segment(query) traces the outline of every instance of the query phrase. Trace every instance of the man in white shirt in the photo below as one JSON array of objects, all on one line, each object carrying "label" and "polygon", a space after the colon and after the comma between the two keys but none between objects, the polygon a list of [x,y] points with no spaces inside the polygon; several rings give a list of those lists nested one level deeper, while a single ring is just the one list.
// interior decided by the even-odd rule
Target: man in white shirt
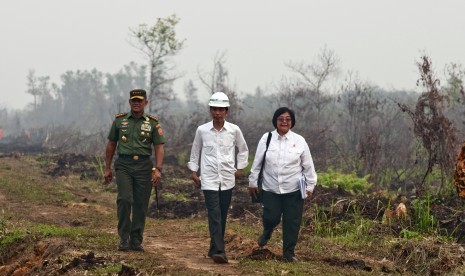
[{"label": "man in white shirt", "polygon": [[[224,240],[224,236],[228,210],[230,205],[232,194],[232,190],[235,185],[235,178],[242,176],[242,169],[248,165],[248,147],[241,131],[239,127],[225,120],[230,105],[228,96],[222,92],[216,92],[211,97],[209,103],[212,121],[202,125],[197,128],[191,151],[190,161],[188,163],[188,167],[192,172],[191,177],[196,185],[202,189],[208,214],[209,231],[211,240],[208,255],[217,263],[228,263],[225,251]],[[238,148],[237,163],[235,167],[235,160],[236,158],[235,151],[236,146]],[[197,173],[200,167],[200,178]]]}]

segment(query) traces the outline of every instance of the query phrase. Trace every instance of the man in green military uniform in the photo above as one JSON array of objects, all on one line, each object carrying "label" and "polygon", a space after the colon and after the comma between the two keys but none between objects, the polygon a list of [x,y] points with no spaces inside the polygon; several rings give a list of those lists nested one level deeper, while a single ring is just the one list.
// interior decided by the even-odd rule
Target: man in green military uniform
[{"label": "man in green military uniform", "polygon": [[[117,189],[117,204],[118,232],[120,239],[119,250],[128,250],[143,251],[141,244],[143,240],[143,233],[148,206],[151,193],[152,185],[156,187],[160,181],[163,162],[165,139],[158,118],[144,113],[144,108],[148,102],[145,90],[137,89],[130,91],[130,101],[131,112],[117,114],[109,133],[106,148],[105,182],[109,184],[112,180],[111,163],[116,150],[119,158],[115,161],[115,166]],[[152,144],[156,164],[154,168],[151,160]]]}]

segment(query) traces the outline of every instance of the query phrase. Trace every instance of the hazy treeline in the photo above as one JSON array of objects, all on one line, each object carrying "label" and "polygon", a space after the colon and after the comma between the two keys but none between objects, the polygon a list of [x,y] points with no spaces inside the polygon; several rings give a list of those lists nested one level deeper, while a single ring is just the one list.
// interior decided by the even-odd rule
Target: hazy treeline
[{"label": "hazy treeline", "polygon": [[[322,49],[313,63],[291,62],[287,64],[290,76],[277,80],[265,91],[259,87],[250,93],[239,92],[230,80],[225,54],[218,54],[214,57],[211,70],[198,73],[198,79],[185,82],[183,91],[173,91],[173,84],[179,76],[173,75],[174,71],[167,58],[176,54],[182,47],[182,41],[177,40],[174,28],[179,20],[174,16],[167,19],[159,19],[152,28],[142,25],[132,32],[142,52],[147,53],[148,66],[130,63],[114,74],[102,72],[96,69],[88,71],[68,71],[62,74],[60,84],[51,83],[49,76],[38,76],[32,69],[27,76],[27,92],[35,98],[24,110],[9,112],[5,109],[0,110],[0,117],[5,136],[0,143],[38,144],[52,150],[78,152],[85,154],[103,155],[107,134],[115,114],[129,111],[128,94],[132,88],[145,88],[149,95],[149,104],[146,111],[159,117],[167,139],[166,150],[166,161],[185,165],[197,126],[211,119],[206,100],[214,91],[223,91],[230,97],[231,105],[227,120],[240,125],[253,155],[259,139],[264,133],[273,129],[271,121],[274,110],[282,105],[296,110],[296,125],[293,130],[306,138],[312,153],[317,171],[329,171],[354,172],[361,177],[369,175],[370,180],[390,188],[412,189],[418,181],[424,182],[427,176],[439,169],[442,181],[432,186],[436,191],[441,189],[449,174],[465,132],[465,96],[463,86],[465,78],[465,69],[456,64],[446,65],[444,81],[440,85],[430,67],[424,65],[430,60],[425,57],[418,61],[420,94],[410,91],[387,91],[375,85],[361,81],[356,74],[347,73],[341,78],[333,78],[342,74],[338,58],[334,52],[326,48]],[[167,41],[166,45],[159,46],[160,41]],[[159,40],[161,34],[170,36]],[[179,95],[184,95],[186,100],[180,100]]]},{"label": "hazy treeline", "polygon": [[[297,123],[293,130],[303,135],[308,141],[318,171],[334,170],[346,172],[355,172],[360,176],[370,175],[373,181],[395,188],[405,188],[411,185],[412,179],[422,177],[420,166],[426,166],[427,154],[420,140],[414,135],[412,119],[398,106],[402,104],[414,108],[420,94],[406,91],[386,91],[348,76],[335,90],[330,90],[327,78],[317,80],[320,76],[315,66],[299,72],[303,67],[291,67],[296,73],[296,78],[280,80],[271,91],[263,91],[258,87],[254,93],[239,95],[229,84],[223,56],[214,61],[220,64],[221,70],[214,69],[210,74],[215,76],[210,84],[198,88],[190,81],[186,83],[184,90],[187,100],[179,100],[176,95],[162,104],[163,109],[152,112],[160,118],[167,139],[166,143],[168,159],[182,164],[187,158],[196,127],[210,119],[207,102],[198,100],[202,93],[207,94],[217,90],[225,91],[231,98],[232,104],[228,119],[241,127],[252,154],[261,135],[272,129],[271,118],[275,109],[280,106],[288,106],[296,111]],[[115,114],[128,111],[128,91],[135,87],[147,87],[146,67],[131,63],[115,74],[106,74],[95,69],[90,71],[68,71],[61,76],[61,85],[50,83],[48,77],[38,77],[32,70],[28,75],[28,93],[34,95],[34,101],[20,112],[1,112],[5,135],[11,138],[29,129],[30,141],[18,140],[19,143],[47,143],[51,148],[89,154],[102,154],[108,130]],[[464,96],[462,87],[464,71],[457,67],[451,68],[446,83],[439,92],[445,97],[441,105],[444,112],[457,130],[458,139],[455,151],[462,142],[464,132]],[[318,66],[330,66],[324,58]],[[326,68],[329,73],[326,77],[330,76],[332,68]],[[156,99],[150,99],[152,106]]]}]

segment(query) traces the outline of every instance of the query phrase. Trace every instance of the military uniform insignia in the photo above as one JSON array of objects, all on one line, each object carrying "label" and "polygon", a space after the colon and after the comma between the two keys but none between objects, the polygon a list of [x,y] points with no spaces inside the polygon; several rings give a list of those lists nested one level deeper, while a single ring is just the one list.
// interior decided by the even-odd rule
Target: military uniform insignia
[{"label": "military uniform insignia", "polygon": [[158,118],[154,116],[150,115],[148,115],[148,119],[149,118],[157,122],[158,122]]},{"label": "military uniform insignia", "polygon": [[158,133],[159,135],[163,135],[163,133],[162,128],[158,128]]},{"label": "military uniform insignia", "polygon": [[123,135],[121,139],[123,143],[124,141],[124,143],[127,142],[127,137]]},{"label": "military uniform insignia", "polygon": [[150,132],[151,130],[151,125],[148,123],[143,123],[141,126],[141,131],[146,131]]},{"label": "military uniform insignia", "polygon": [[114,116],[117,118],[119,118],[124,116],[128,114],[126,113],[119,113]]}]

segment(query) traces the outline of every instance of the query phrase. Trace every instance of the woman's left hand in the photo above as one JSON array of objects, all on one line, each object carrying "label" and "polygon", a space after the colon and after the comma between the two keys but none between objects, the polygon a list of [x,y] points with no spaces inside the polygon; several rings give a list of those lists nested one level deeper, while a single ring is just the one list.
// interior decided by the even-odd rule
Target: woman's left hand
[{"label": "woman's left hand", "polygon": [[255,198],[257,198],[258,190],[258,188],[256,187],[249,187],[248,190],[249,190],[249,194]]}]

